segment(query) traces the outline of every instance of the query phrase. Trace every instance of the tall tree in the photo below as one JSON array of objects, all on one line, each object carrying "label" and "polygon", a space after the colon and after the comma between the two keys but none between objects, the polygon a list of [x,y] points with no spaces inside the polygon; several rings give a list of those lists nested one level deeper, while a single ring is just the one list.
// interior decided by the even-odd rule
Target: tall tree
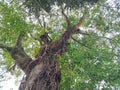
[{"label": "tall tree", "polygon": [[[65,61],[61,64],[59,60],[63,61],[63,59],[71,60],[67,62],[69,67],[65,68],[72,72],[71,73],[77,72],[76,77],[73,78],[65,76],[69,81],[65,83],[66,78],[62,83],[66,85],[64,88],[61,87],[61,89],[71,89],[72,88],[77,90],[82,89],[94,89],[96,84],[100,83],[103,79],[107,84],[111,83],[107,81],[114,79],[115,75],[111,75],[110,70],[105,73],[106,68],[110,69],[110,66],[115,66],[116,64],[110,62],[115,61],[114,58],[119,55],[115,52],[119,50],[117,49],[119,45],[116,45],[115,51],[110,42],[104,44],[104,41],[110,40],[112,42],[116,43],[113,38],[119,40],[119,31],[114,33],[112,39],[105,37],[108,28],[111,22],[109,23],[104,21],[109,20],[109,16],[107,19],[104,15],[100,15],[104,12],[107,16],[108,14],[101,10],[102,8],[106,10],[104,6],[103,1],[99,2],[96,0],[89,1],[89,0],[67,0],[62,1],[58,0],[49,1],[45,0],[26,0],[18,3],[13,1],[12,4],[8,4],[1,2],[1,7],[0,11],[1,17],[1,27],[0,31],[2,34],[0,40],[4,43],[0,43],[0,47],[5,51],[2,55],[6,55],[6,50],[10,55],[15,62],[25,74],[25,76],[21,82],[19,90],[59,90],[61,79],[61,72],[60,67],[66,66]],[[81,25],[89,27],[92,27],[96,30],[92,31],[86,32],[80,29]],[[51,24],[55,25],[56,22],[56,25],[58,20],[61,27],[54,29],[62,29],[59,31],[57,30],[54,31],[53,26]],[[81,74],[84,79],[83,82],[89,82],[89,85],[84,85],[80,79],[80,74]],[[34,48],[34,52],[31,50],[36,44],[40,46],[40,50],[38,52],[38,48]],[[61,15],[65,18],[66,22],[62,21]],[[74,34],[78,34],[82,35],[82,39],[80,36],[73,36]],[[113,14],[118,15],[113,8]],[[20,7],[16,4],[20,4],[22,3],[24,4]],[[79,85],[79,81],[81,86],[82,87],[73,87]],[[73,45],[74,41],[79,44]],[[33,24],[32,22],[35,22],[37,19],[37,23]],[[111,24],[116,24],[117,21],[113,21],[115,22]],[[39,42],[34,42],[33,39],[34,39]],[[113,78],[109,78],[108,76],[113,76]],[[61,36],[58,32],[62,32]],[[56,32],[58,36],[54,36]],[[94,18],[92,13],[95,13]],[[110,60],[109,62],[105,60],[106,59]],[[88,69],[88,72],[83,71]],[[72,82],[70,87],[69,85],[71,81]],[[80,19],[77,21],[79,15]],[[81,39],[79,41],[75,39]],[[65,52],[69,52],[66,55]],[[17,39],[15,38],[18,34]],[[80,51],[77,50],[79,47]],[[85,74],[87,75],[82,75],[82,73]],[[54,39],[54,37],[57,38],[58,39]],[[79,66],[74,66],[75,64]],[[102,66],[104,68],[99,68]],[[74,80],[76,81],[72,84]],[[116,29],[118,28],[120,27],[116,27]],[[27,54],[27,50],[29,50]],[[22,13],[27,12],[24,14]],[[102,56],[107,55],[104,57]],[[97,69],[94,68],[98,67]],[[35,56],[35,58],[32,57]],[[97,72],[94,71],[97,70]],[[103,5],[103,6],[98,5]],[[117,18],[119,17],[114,17]],[[66,56],[61,56],[64,55]],[[73,66],[72,65],[73,62]]]}]

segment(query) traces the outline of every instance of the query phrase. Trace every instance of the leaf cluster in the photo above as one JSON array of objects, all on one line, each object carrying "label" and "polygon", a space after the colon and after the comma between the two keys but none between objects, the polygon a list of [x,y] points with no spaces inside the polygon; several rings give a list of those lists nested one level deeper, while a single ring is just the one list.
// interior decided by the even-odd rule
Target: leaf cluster
[{"label": "leaf cluster", "polygon": [[[67,53],[63,56],[60,58],[60,62],[62,71],[62,75],[61,90],[65,89],[66,90],[86,90],[86,88],[92,90],[97,89],[95,90],[99,90],[100,89],[96,86],[99,85],[100,85],[101,81],[104,80],[106,86],[103,85],[102,88],[105,89],[110,89],[111,87],[116,85],[120,80],[116,79],[120,77],[119,72],[119,65],[115,63],[114,63],[113,59],[114,57],[114,53],[108,50],[108,48],[105,48],[101,49],[101,46],[96,47],[95,49],[94,44],[95,46],[95,43],[90,45],[90,47],[94,47],[94,48],[90,49],[87,48],[83,46],[76,43],[77,44],[73,43],[68,47],[68,53]],[[91,43],[93,41],[87,41],[87,43]],[[116,74],[113,74],[114,73]]]},{"label": "leaf cluster", "polygon": [[0,41],[10,43],[8,44],[13,44],[13,41],[15,44],[16,40],[17,36],[18,38],[19,33],[23,33],[21,34],[26,35],[30,30],[30,28],[27,22],[26,21],[25,14],[23,14],[23,13],[17,2],[9,5],[10,4],[0,2],[0,33],[1,33],[0,37]]}]

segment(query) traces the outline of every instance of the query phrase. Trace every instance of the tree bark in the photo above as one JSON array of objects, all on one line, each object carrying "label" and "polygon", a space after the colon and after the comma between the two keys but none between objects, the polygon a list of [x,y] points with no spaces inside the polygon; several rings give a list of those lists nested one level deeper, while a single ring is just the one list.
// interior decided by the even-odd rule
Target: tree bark
[{"label": "tree bark", "polygon": [[[33,67],[29,75],[26,75],[25,79],[24,77],[19,88],[19,90],[59,90],[59,87],[61,78],[61,74],[59,66],[58,60],[55,60],[57,59],[51,56],[47,56],[43,57],[39,62],[39,59],[36,63],[34,62],[35,65],[34,68]],[[33,66],[33,62],[31,65]]]}]

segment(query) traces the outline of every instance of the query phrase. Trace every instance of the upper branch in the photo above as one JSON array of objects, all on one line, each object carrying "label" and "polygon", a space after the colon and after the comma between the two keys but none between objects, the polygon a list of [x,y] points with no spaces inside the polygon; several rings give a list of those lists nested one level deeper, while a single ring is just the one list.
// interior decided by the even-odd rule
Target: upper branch
[{"label": "upper branch", "polygon": [[39,56],[42,56],[47,54],[47,55],[51,54],[49,55],[55,54],[59,55],[58,54],[60,55],[64,53],[65,52],[67,51],[65,50],[67,45],[69,45],[69,40],[72,36],[74,34],[79,33],[83,35],[90,35],[80,30],[79,28],[84,21],[85,17],[85,14],[84,14],[77,24],[74,26],[72,26],[66,14],[65,14],[63,9],[62,8],[62,13],[66,20],[67,26],[67,28],[65,32],[63,33],[59,39],[51,43],[47,46],[43,47],[40,51]]},{"label": "upper branch", "polygon": [[59,39],[54,42],[50,44],[51,50],[49,51],[53,51],[51,53],[55,54],[61,52],[61,50],[64,51],[64,49],[65,49],[67,45],[69,45],[68,39],[69,40],[72,36],[74,34],[79,33],[83,35],[90,35],[84,32],[79,29],[80,25],[84,22],[85,16],[85,14],[84,14],[77,24],[74,26],[71,25],[69,20],[67,16],[63,11],[63,10],[62,8],[62,13],[64,16],[66,20],[68,26],[66,30],[61,36]]},{"label": "upper branch", "polygon": [[22,45],[22,41],[23,37],[22,33],[20,33],[17,40],[16,45],[17,46],[21,46]]},{"label": "upper branch", "polygon": [[67,25],[67,27],[70,27],[71,25],[70,21],[66,14],[65,15],[64,11],[62,7],[62,14],[65,18]]},{"label": "upper branch", "polygon": [[76,24],[75,29],[79,29],[80,25],[81,26],[85,19],[86,15],[86,13],[84,14],[83,15],[80,19],[78,23]]}]

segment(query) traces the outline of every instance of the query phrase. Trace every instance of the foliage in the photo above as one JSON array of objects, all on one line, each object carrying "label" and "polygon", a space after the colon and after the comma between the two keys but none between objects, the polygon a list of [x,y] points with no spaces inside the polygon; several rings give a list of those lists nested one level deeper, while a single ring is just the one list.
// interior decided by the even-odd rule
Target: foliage
[{"label": "foliage", "polygon": [[31,12],[35,13],[36,14],[43,9],[44,10],[47,12],[50,12],[52,8],[51,6],[55,5],[56,3],[58,6],[62,6],[65,5],[65,8],[73,8],[71,9],[75,8],[79,8],[85,5],[83,4],[86,2],[92,3],[92,5],[95,1],[96,2],[100,0],[48,0],[50,1],[46,0],[25,0],[24,5],[25,3],[25,6],[29,8]]},{"label": "foliage", "polygon": [[[25,23],[25,19],[24,15],[20,9],[20,7],[18,7],[17,3],[16,3],[12,5],[11,6],[7,4],[2,4],[4,3],[0,2],[0,16],[1,14],[0,23],[0,33],[1,33],[0,37],[0,41],[7,42],[9,44],[13,44],[11,43],[16,41],[17,34],[18,35],[21,31],[24,35],[25,34],[27,33],[29,29],[27,28],[29,28],[26,22]],[[17,7],[14,7],[15,6]]]},{"label": "foliage", "polygon": [[[109,51],[108,50],[107,48],[103,49],[100,48],[102,47],[94,47],[94,44],[90,46],[95,48],[89,49],[84,47],[74,42],[74,43],[69,46],[68,49],[68,53],[67,53],[62,57],[60,59],[62,70],[63,80],[61,86],[61,90],[85,90],[87,88],[91,90],[94,90],[99,83],[103,80],[107,83],[109,82],[109,84],[114,86],[113,83],[115,84],[117,81],[117,79],[115,79],[115,77],[118,78],[119,78],[118,74],[116,74],[112,75],[113,71],[117,73],[117,69],[120,67],[118,65],[117,67],[113,60],[114,56],[114,53]],[[114,77],[114,79],[116,80],[115,81],[112,81]],[[109,86],[108,84],[107,88]],[[111,81],[113,82],[110,82]]]}]

